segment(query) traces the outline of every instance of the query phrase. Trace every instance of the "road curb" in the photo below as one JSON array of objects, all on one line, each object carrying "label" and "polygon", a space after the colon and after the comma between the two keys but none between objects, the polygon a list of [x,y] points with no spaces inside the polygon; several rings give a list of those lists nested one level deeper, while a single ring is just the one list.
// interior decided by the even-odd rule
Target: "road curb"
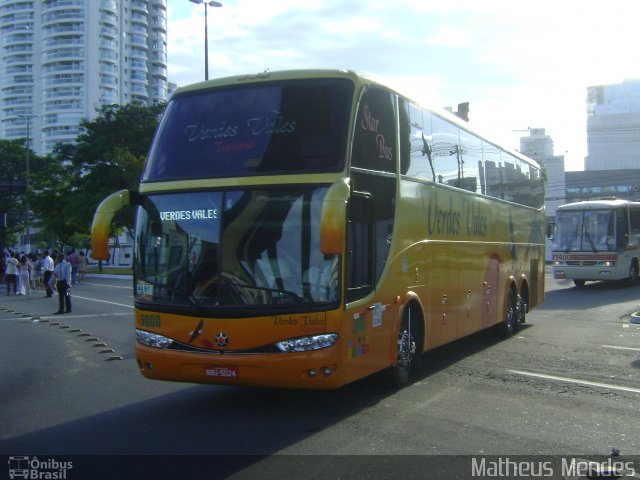
[{"label": "road curb", "polygon": [[107,279],[112,278],[126,280],[132,280],[132,275],[128,275],[102,274],[95,274],[91,273],[93,274],[86,274],[86,278],[98,278]]}]

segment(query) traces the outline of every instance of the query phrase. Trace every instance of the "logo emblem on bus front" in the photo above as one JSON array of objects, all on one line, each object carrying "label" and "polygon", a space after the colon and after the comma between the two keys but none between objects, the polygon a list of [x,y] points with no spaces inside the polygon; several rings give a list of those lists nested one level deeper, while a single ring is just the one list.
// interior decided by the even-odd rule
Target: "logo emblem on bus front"
[{"label": "logo emblem on bus front", "polygon": [[215,341],[217,346],[222,348],[227,346],[228,344],[228,338],[226,334],[222,332],[221,332],[216,335]]}]

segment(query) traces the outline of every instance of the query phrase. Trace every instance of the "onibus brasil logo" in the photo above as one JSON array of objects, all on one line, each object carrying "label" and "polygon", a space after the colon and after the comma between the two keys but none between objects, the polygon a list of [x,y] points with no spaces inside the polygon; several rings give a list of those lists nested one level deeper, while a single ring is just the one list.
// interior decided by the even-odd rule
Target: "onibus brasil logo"
[{"label": "onibus brasil logo", "polygon": [[69,479],[68,473],[73,467],[71,461],[60,461],[53,459],[40,460],[38,457],[20,456],[9,456],[8,462],[9,476],[10,479],[56,480],[64,480]]}]

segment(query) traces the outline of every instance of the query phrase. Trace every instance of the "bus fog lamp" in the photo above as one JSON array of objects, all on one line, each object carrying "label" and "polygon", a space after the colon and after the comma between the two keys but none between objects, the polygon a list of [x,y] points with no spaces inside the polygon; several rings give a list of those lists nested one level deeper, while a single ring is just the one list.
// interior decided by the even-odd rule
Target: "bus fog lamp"
[{"label": "bus fog lamp", "polygon": [[333,372],[333,369],[330,367],[323,367],[322,372],[325,377],[326,377],[330,376]]},{"label": "bus fog lamp", "polygon": [[299,352],[317,350],[332,346],[338,340],[338,334],[327,334],[308,336],[285,340],[278,342],[275,344],[278,349],[283,352]]},{"label": "bus fog lamp", "polygon": [[157,348],[168,348],[173,344],[173,340],[164,336],[136,329],[136,338],[138,342],[144,345]]}]

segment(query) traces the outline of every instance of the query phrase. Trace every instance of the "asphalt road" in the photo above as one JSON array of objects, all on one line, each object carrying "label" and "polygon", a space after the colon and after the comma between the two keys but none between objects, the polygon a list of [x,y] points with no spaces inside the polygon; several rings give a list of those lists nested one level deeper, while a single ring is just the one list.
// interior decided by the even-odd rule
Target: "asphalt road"
[{"label": "asphalt road", "polygon": [[[413,384],[400,390],[384,388],[373,377],[330,392],[276,390],[169,383],[146,380],[138,373],[134,355],[131,281],[93,278],[72,288],[73,314],[53,315],[58,302],[37,292],[28,297],[0,296],[0,455],[249,455],[232,472],[239,478],[282,468],[268,463],[276,454],[311,459],[332,455],[352,456],[437,455],[606,455],[615,447],[623,455],[640,455],[640,326],[629,322],[629,314],[639,309],[640,288],[594,283],[581,288],[547,278],[546,302],[528,315],[526,327],[510,340],[500,340],[485,332],[427,353]],[[368,472],[375,460],[350,462],[348,472]],[[296,472],[296,462],[290,459],[287,474]],[[300,474],[314,478],[328,478],[311,474],[306,466]]]}]

